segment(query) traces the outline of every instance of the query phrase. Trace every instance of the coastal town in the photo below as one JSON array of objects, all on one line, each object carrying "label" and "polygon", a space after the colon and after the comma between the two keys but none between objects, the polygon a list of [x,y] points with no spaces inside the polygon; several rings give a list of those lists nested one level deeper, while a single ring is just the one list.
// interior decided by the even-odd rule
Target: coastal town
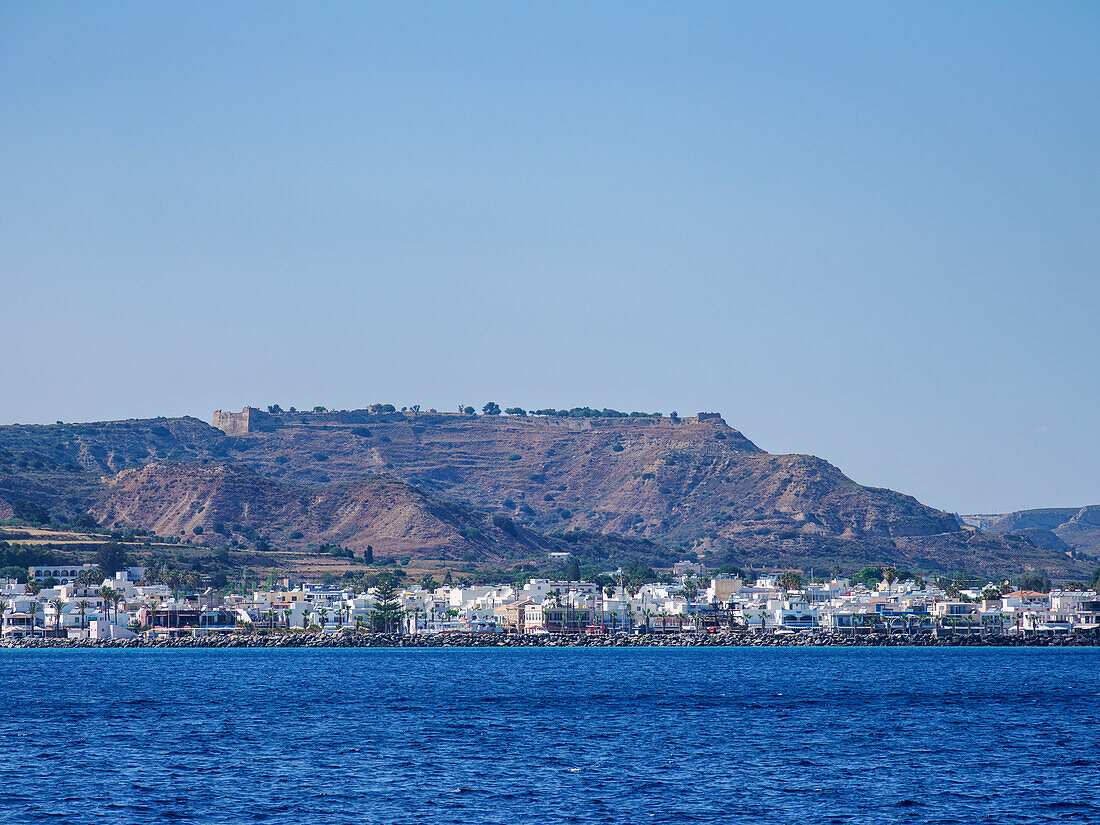
[{"label": "coastal town", "polygon": [[659,636],[720,633],[783,636],[806,634],[966,635],[1027,638],[1093,634],[1100,628],[1100,594],[1080,587],[1044,591],[1019,589],[1006,580],[960,590],[918,577],[899,581],[889,568],[876,586],[846,578],[806,582],[793,573],[759,577],[750,582],[737,575],[711,575],[700,565],[682,562],[660,582],[640,584],[615,571],[608,577],[614,584],[532,578],[520,584],[483,585],[440,583],[427,574],[416,584],[399,586],[385,574],[367,589],[284,578],[245,592],[186,592],[172,585],[147,580],[144,567],[127,567],[106,578],[91,564],[31,568],[29,581],[0,580],[3,643],[16,646],[37,639],[106,641],[196,638],[242,634],[333,634],[370,633],[412,637],[445,634],[522,637],[607,636]]}]

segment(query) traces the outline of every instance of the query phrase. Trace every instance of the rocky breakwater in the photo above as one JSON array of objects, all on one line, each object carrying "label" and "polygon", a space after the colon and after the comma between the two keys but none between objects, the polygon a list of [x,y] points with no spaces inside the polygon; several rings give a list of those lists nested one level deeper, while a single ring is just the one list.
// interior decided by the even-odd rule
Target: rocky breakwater
[{"label": "rocky breakwater", "polygon": [[898,647],[1067,647],[1100,646],[1100,636],[1090,633],[1041,636],[901,634],[843,634],[824,632],[804,632],[792,634],[751,633],[703,633],[618,635],[591,635],[571,634],[534,636],[509,634],[449,633],[410,635],[344,632],[331,634],[316,632],[292,632],[271,634],[259,633],[161,639],[104,640],[43,638],[4,640],[0,647],[42,649],[105,648],[133,649],[146,648],[206,649],[211,648],[396,648],[589,647]]}]

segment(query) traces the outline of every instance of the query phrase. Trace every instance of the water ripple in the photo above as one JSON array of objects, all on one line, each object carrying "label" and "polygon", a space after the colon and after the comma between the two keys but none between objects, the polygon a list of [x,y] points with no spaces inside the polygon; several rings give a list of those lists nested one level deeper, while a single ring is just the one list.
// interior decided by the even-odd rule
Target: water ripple
[{"label": "water ripple", "polygon": [[873,823],[1093,822],[1100,813],[1094,737],[1100,726],[1100,650],[750,649],[642,649],[621,650],[3,650],[0,725],[0,822],[116,823],[181,822],[512,824],[519,819],[550,823],[828,822],[861,825]]}]

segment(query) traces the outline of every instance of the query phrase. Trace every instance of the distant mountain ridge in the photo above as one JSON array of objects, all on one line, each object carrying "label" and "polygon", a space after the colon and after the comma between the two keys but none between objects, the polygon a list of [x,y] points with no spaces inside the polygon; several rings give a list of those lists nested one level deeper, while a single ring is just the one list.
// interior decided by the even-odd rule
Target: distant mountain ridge
[{"label": "distant mountain ridge", "polygon": [[0,517],[18,500],[33,501],[62,515],[88,510],[106,524],[137,526],[206,543],[255,541],[258,534],[285,545],[334,542],[421,557],[497,559],[537,556],[567,534],[575,542],[605,535],[662,547],[671,555],[740,564],[825,569],[887,563],[932,572],[1000,572],[1041,567],[1054,575],[1077,576],[1092,571],[1088,554],[1035,541],[1019,531],[979,532],[901,492],[858,485],[830,463],[810,455],[769,455],[713,412],[682,418],[583,409],[542,415],[479,415],[395,410],[378,405],[369,410],[215,413],[218,428],[189,417],[78,424],[0,426]]},{"label": "distant mountain ridge", "polygon": [[1100,504],[1076,508],[1046,508],[1025,510],[1002,514],[978,514],[961,517],[964,521],[992,533],[1025,536],[1040,546],[1064,552],[1073,552],[1095,555],[1100,554]]}]

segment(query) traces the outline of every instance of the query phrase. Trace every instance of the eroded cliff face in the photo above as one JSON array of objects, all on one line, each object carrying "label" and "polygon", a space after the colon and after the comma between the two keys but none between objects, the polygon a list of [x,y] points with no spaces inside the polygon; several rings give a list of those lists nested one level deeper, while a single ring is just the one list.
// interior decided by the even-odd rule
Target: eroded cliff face
[{"label": "eroded cliff face", "polygon": [[513,503],[520,519],[538,529],[628,533],[680,542],[762,535],[764,528],[851,537],[886,537],[927,535],[958,530],[955,519],[899,493],[859,486],[826,461],[810,456],[771,456],[719,419],[650,420],[586,419],[579,421],[526,417],[374,416],[359,423],[310,414],[288,417],[283,427],[237,440],[243,456],[262,474],[308,486],[355,479],[369,472],[391,474],[434,494],[488,508]]},{"label": "eroded cliff face", "polygon": [[323,542],[362,552],[369,544],[382,555],[407,554],[423,558],[454,559],[471,556],[480,561],[534,552],[541,542],[520,529],[504,530],[487,514],[458,504],[437,500],[394,478],[376,477],[309,488],[270,480],[245,467],[222,464],[155,463],[139,469],[126,470],[106,480],[104,494],[91,511],[104,524],[146,527],[160,535],[194,536],[200,543],[220,543],[232,536],[262,536],[278,546]]}]

